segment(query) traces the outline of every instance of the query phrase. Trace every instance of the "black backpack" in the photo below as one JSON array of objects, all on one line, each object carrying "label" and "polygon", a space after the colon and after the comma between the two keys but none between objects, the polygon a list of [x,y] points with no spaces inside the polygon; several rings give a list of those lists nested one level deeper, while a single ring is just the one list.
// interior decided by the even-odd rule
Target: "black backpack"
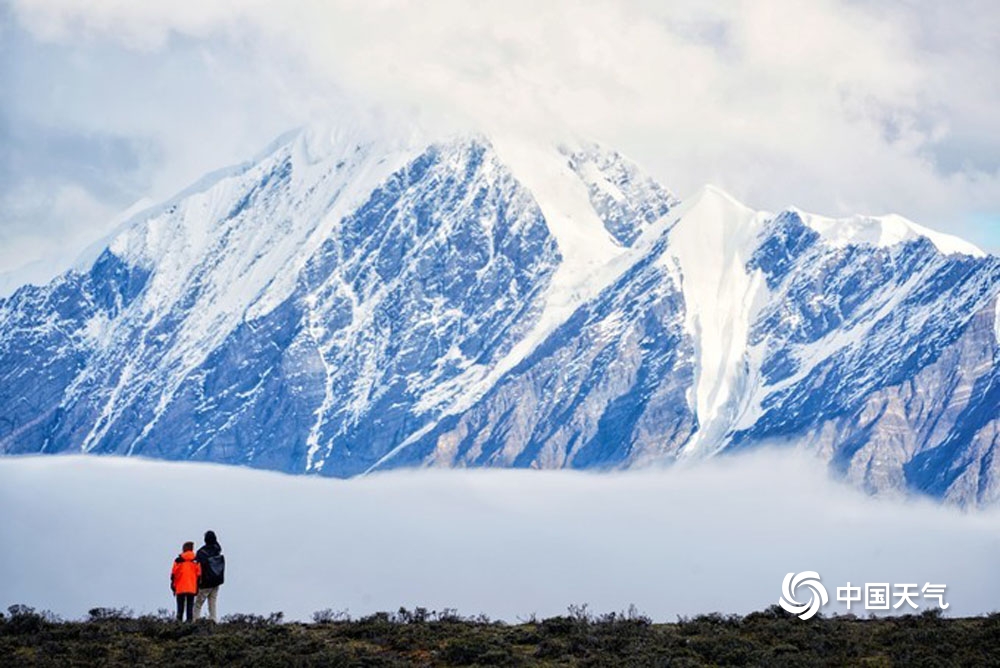
[{"label": "black backpack", "polygon": [[207,555],[202,564],[203,571],[202,576],[203,587],[214,587],[223,584],[225,571],[225,556],[220,552],[216,554]]}]

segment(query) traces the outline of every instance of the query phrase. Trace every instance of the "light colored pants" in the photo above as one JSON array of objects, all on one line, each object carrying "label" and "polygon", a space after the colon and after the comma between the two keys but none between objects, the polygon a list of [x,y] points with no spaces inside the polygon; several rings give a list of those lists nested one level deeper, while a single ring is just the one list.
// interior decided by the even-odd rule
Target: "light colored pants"
[{"label": "light colored pants", "polygon": [[201,616],[201,612],[202,606],[207,598],[209,617],[213,622],[217,622],[217,601],[219,586],[208,588],[202,588],[198,591],[194,605],[194,620],[198,620]]}]

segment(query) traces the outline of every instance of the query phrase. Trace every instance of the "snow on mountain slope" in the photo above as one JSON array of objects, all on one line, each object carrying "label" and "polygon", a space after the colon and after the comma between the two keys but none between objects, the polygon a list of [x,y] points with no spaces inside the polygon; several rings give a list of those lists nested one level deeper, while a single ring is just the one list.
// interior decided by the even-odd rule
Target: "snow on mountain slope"
[{"label": "snow on mountain slope", "polygon": [[934,231],[913,222],[901,216],[893,214],[882,216],[855,216],[838,220],[804,212],[795,208],[788,209],[798,214],[810,228],[818,232],[825,241],[837,247],[865,244],[881,247],[886,247],[926,237],[943,255],[962,254],[981,258],[986,254],[975,245],[954,236]]},{"label": "snow on mountain slope", "polygon": [[1000,472],[992,454],[1000,432],[994,383],[1000,261],[963,242],[893,216],[833,220],[791,209],[775,214],[754,211],[709,186],[682,202],[619,154],[590,144],[544,145],[509,137],[432,137],[408,128],[360,122],[288,134],[247,165],[216,173],[172,200],[135,216],[92,261],[43,286],[25,286],[0,303],[0,453],[86,451],[214,461],[343,477],[404,465],[614,468],[703,456],[774,441],[806,443],[845,476],[871,491],[912,489],[966,504],[1000,500]]},{"label": "snow on mountain slope", "polygon": [[725,443],[724,438],[735,417],[738,402],[732,400],[746,390],[749,369],[744,360],[749,330],[766,290],[762,291],[762,275],[747,268],[768,214],[752,211],[715,187],[706,186],[674,212],[678,220],[670,235],[670,251],[680,267],[686,311],[686,326],[695,344],[697,359],[693,401],[700,424],[699,430],[684,451],[687,456],[720,449]]},{"label": "snow on mountain slope", "polygon": [[454,400],[444,413],[453,414],[465,410],[501,377],[520,362],[584,303],[590,301],[644,254],[663,227],[656,225],[678,201],[670,192],[640,172],[638,168],[618,153],[606,151],[593,144],[570,149],[563,145],[556,152],[515,138],[503,137],[492,141],[500,159],[509,165],[515,178],[532,193],[560,250],[561,260],[544,297],[544,307],[536,325],[485,375],[459,377],[439,392],[430,393],[421,408],[429,401],[437,401],[439,395],[460,392],[461,398]]},{"label": "snow on mountain slope", "polygon": [[[362,472],[446,411],[455,412],[487,389],[489,380],[513,365],[626,265],[614,260],[631,251],[612,241],[607,220],[592,208],[588,188],[558,149],[508,149],[517,177],[484,139],[469,136],[428,144],[422,138],[395,144],[354,132],[333,134],[312,132],[289,137],[252,164],[220,174],[139,220],[116,237],[88,274],[67,273],[67,300],[84,306],[58,327],[72,346],[32,340],[32,323],[52,315],[28,302],[46,291],[24,290],[1,307],[10,315],[2,336],[9,349],[34,346],[52,352],[61,369],[47,378],[28,378],[28,363],[12,354],[2,358],[19,382],[10,393],[42,397],[13,420],[16,426],[0,436],[5,451],[68,450],[219,460],[287,470],[349,475]],[[112,287],[104,271],[123,274],[130,287],[127,300],[99,293]],[[625,198],[629,187],[619,176],[636,172],[613,154],[601,163],[617,175]],[[669,207],[664,190],[649,207]],[[606,244],[584,242],[595,235]]]},{"label": "snow on mountain slope", "polygon": [[[977,334],[976,314],[991,307],[997,291],[998,261],[978,254],[944,253],[932,239],[903,237],[894,243],[859,240],[845,245],[812,229],[794,209],[776,215],[750,210],[717,189],[707,187],[666,216],[654,244],[641,248],[641,259],[579,311],[468,410],[443,420],[380,466],[411,464],[570,467],[614,467],[708,455],[723,449],[794,438],[809,443],[845,475],[870,491],[910,488],[976,504],[998,498],[996,473],[985,445],[973,467],[984,484],[973,494],[952,489],[967,477],[967,467],[954,470],[938,488],[904,470],[912,458],[939,448],[973,411],[996,411],[996,401],[970,387],[992,369],[977,360],[970,374],[952,352],[971,336],[993,356],[997,339]],[[866,417],[865,402],[902,384],[916,387],[921,402],[933,406],[941,389],[922,382],[924,370],[937,365],[950,370],[950,379],[968,376],[961,389],[947,392],[947,411],[924,411],[906,426],[914,443],[899,456],[875,458],[860,445],[894,438],[900,424]],[[921,419],[935,421],[931,432]]]},{"label": "snow on mountain slope", "polygon": [[[128,315],[148,331],[155,331],[162,325],[171,345],[149,351],[147,335],[140,338],[136,348],[117,347],[104,355],[110,365],[126,357],[126,369],[143,368],[149,381],[159,386],[144,398],[155,401],[155,411],[137,440],[153,426],[185,378],[242,322],[264,315],[290,296],[303,260],[329,233],[331,224],[357,207],[377,184],[411,157],[413,150],[388,148],[384,142],[351,132],[328,136],[316,131],[300,134],[247,169],[219,180],[201,192],[191,193],[142,224],[131,226],[112,241],[108,251],[128,264],[149,271],[150,277],[140,300]],[[149,386],[146,382],[132,383],[129,376],[113,385],[98,419],[81,444],[85,451],[94,448],[123,409]],[[76,379],[66,397],[69,403],[76,399],[75,389],[85,387],[89,378],[86,372]],[[94,367],[95,373],[103,374],[103,367]]]},{"label": "snow on mountain slope", "polygon": [[513,370],[507,373],[473,406],[459,414],[448,415],[426,433],[380,465],[393,466],[423,462],[452,466],[504,466],[558,468],[619,467],[659,458],[674,458],[696,429],[696,418],[686,398],[694,375],[693,345],[684,327],[684,306],[677,269],[666,255],[667,236],[664,232],[647,252],[594,300],[579,309]]},{"label": "snow on mountain slope", "polygon": [[[999,405],[988,390],[997,352],[996,337],[978,323],[992,317],[1000,271],[997,257],[956,253],[944,254],[931,239],[921,237],[886,247],[867,243],[838,248],[805,224],[799,214],[791,210],[776,217],[776,235],[759,248],[751,264],[765,273],[772,295],[751,331],[751,359],[758,360],[760,380],[753,389],[749,403],[757,409],[733,429],[732,442],[742,445],[776,439],[801,439],[831,459],[835,468],[873,492],[904,487],[945,496],[964,503],[990,502],[1000,498],[990,447],[980,447],[980,454],[946,473],[917,470],[911,463],[931,455],[949,461],[972,446],[971,425],[994,423]],[[952,487],[973,470],[981,483],[975,492],[954,493]],[[964,352],[971,345],[984,347],[973,363]],[[946,481],[931,484],[930,477],[940,474]]]},{"label": "snow on mountain slope", "polygon": [[474,377],[466,374],[427,396],[419,408],[428,408],[441,403],[441,395],[463,394],[463,398],[455,401],[449,409],[451,413],[466,407],[494,383],[504,373],[512,368],[582,304],[593,297],[613,276],[612,261],[623,253],[623,249],[615,243],[600,215],[591,206],[586,185],[573,171],[562,154],[549,148],[513,138],[494,138],[491,144],[498,155],[498,159],[508,166],[514,178],[530,192],[559,248],[561,259],[546,289],[538,321],[492,369],[477,368]]}]

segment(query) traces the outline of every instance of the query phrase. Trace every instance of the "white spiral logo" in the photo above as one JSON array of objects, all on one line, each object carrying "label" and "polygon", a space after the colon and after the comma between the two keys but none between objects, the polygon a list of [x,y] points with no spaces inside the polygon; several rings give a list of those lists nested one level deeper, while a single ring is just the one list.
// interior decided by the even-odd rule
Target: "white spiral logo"
[{"label": "white spiral logo", "polygon": [[[818,612],[820,606],[828,603],[828,594],[824,586],[821,582],[819,574],[813,571],[807,571],[797,574],[789,573],[785,576],[782,585],[782,595],[778,602],[783,609],[790,613],[798,615],[801,620],[808,620]],[[811,589],[810,598],[807,603],[799,603],[794,594],[800,585]]]}]

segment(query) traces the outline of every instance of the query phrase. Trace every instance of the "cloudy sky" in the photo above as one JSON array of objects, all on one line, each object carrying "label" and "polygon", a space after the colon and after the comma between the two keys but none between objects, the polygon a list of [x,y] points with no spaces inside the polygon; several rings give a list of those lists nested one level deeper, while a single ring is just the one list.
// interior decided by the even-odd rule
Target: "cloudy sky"
[{"label": "cloudy sky", "polygon": [[67,267],[80,250],[108,232],[125,208],[166,198],[208,171],[247,159],[289,127],[337,118],[346,108],[389,109],[440,127],[525,133],[543,140],[567,132],[608,144],[631,156],[682,197],[704,183],[717,184],[755,208],[775,210],[791,204],[824,214],[897,212],[933,228],[963,236],[992,251],[1000,250],[1000,39],[1000,9],[992,0],[895,2],[755,0],[710,3],[679,1],[436,3],[196,0],[150,3],[109,0],[92,4],[63,0],[14,0],[0,3],[0,265],[0,291],[23,279],[43,280]]}]

